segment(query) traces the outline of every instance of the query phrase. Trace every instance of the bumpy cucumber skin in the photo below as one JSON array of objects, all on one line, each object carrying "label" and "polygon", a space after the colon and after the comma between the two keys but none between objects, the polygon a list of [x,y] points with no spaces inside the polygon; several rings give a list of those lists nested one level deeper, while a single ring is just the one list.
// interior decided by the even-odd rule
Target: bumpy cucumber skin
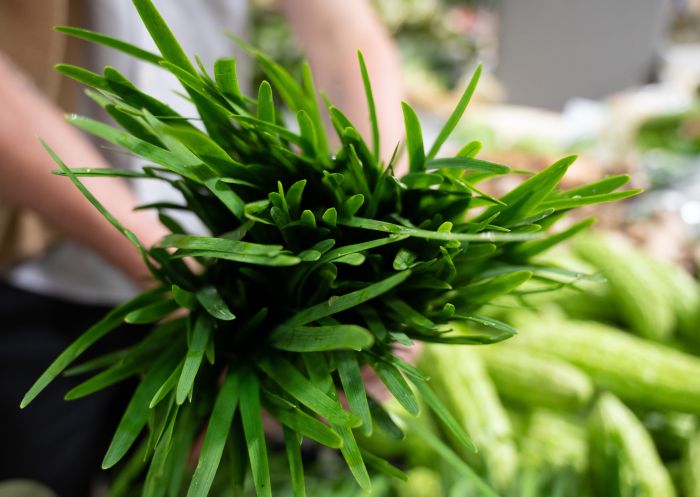
[{"label": "bumpy cucumber skin", "polygon": [[695,279],[682,267],[648,258],[648,263],[658,278],[659,289],[665,293],[668,302],[675,314],[677,331],[682,336],[695,343],[700,343],[700,287]]},{"label": "bumpy cucumber skin", "polygon": [[[591,414],[590,422],[591,452],[590,463],[600,496],[617,495],[624,497],[676,497],[676,492],[667,469],[663,465],[649,434],[634,413],[612,394],[604,393],[598,400]],[[617,460],[617,467],[608,463]]]},{"label": "bumpy cucumber skin", "polygon": [[430,376],[432,388],[473,439],[479,451],[477,455],[484,466],[489,479],[497,490],[504,492],[510,487],[518,468],[518,457],[511,424],[494,386],[478,354],[468,348],[432,344],[425,347],[419,362],[420,369]]},{"label": "bumpy cucumber skin", "polygon": [[574,246],[576,253],[587,262],[600,269],[608,281],[612,297],[619,307],[619,313],[631,330],[643,337],[658,341],[668,339],[672,334],[676,326],[676,318],[673,307],[669,301],[664,285],[659,283],[657,272],[639,252],[623,240],[599,235],[592,235],[578,239]]},{"label": "bumpy cucumber skin", "polygon": [[539,468],[545,471],[555,468],[559,469],[570,468],[580,475],[584,474],[588,467],[588,436],[585,425],[579,418],[546,409],[536,409],[531,413],[529,427],[523,443],[522,454],[523,466]]},{"label": "bumpy cucumber skin", "polygon": [[538,352],[553,355],[580,368],[591,377],[595,385],[614,393],[624,400],[638,406],[653,409],[700,413],[700,358],[640,338],[600,323],[585,321],[577,321],[527,314],[513,319],[519,334],[506,342],[491,346],[495,349],[512,346],[521,347]]},{"label": "bumpy cucumber skin", "polygon": [[537,407],[546,407],[565,410],[577,410],[588,404],[594,392],[594,386],[589,377],[578,368],[551,355],[510,347],[481,347],[478,351],[499,393],[508,399],[524,406]]},{"label": "bumpy cucumber skin", "polygon": [[685,497],[700,497],[700,430],[695,435],[689,442],[684,455],[682,471],[682,484]]}]

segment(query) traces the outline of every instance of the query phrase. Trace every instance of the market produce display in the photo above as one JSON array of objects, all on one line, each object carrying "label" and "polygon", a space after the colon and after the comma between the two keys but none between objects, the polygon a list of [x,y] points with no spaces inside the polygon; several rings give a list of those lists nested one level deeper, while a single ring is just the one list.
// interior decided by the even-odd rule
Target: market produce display
[{"label": "market produce display", "polygon": [[[583,276],[578,272],[535,262],[531,259],[591,225],[587,219],[554,234],[545,233],[572,208],[631,197],[637,190],[616,191],[629,179],[621,175],[564,192],[556,187],[575,158],[567,157],[525,180],[498,200],[482,192],[477,183],[512,172],[507,166],[476,159],[480,144],[467,143],[454,158],[437,156],[464,111],[479,79],[478,69],[453,114],[426,153],[419,120],[410,106],[403,104],[409,172],[397,178],[394,171],[398,152],[384,165],[369,78],[360,54],[360,69],[365,85],[373,132],[369,146],[341,111],[329,103],[327,110],[341,146],[331,151],[310,70],[305,67],[301,84],[257,50],[243,44],[267,75],[254,100],[239,91],[234,59],[219,59],[210,74],[198,60],[195,68],[149,0],[133,1],[161,53],[155,54],[106,36],[77,28],[59,28],[64,33],[110,47],[159,66],[177,76],[199,115],[182,117],[165,104],[143,93],[111,66],[100,75],[72,65],[59,65],[59,71],[95,89],[88,92],[124,130],[83,117],[69,115],[72,124],[145,159],[140,171],[69,167],[45,145],[60,170],[140,252],[158,285],[112,310],[60,355],[23,398],[25,407],[60,373],[90,375],[66,395],[69,400],[83,397],[132,377],[139,381],[103,461],[103,468],[123,465],[110,495],[207,496],[218,474],[233,495],[243,487],[248,473],[257,496],[273,495],[269,457],[262,411],[281,425],[292,493],[306,496],[301,443],[305,438],[340,451],[359,487],[370,490],[368,467],[416,482],[428,480],[425,473],[410,472],[407,476],[370,448],[374,436],[404,436],[378,400],[367,394],[361,367],[372,369],[404,412],[426,418],[429,412],[461,453],[457,458],[414,419],[413,424],[487,496],[506,489],[517,476],[517,453],[507,415],[478,360],[456,362],[463,346],[497,343],[515,335],[514,328],[480,309],[503,294],[536,294],[572,284]],[[80,176],[111,176],[168,182],[182,193],[182,204],[160,203],[149,205],[172,232],[155,247],[145,247],[84,188]],[[154,325],[134,347],[74,365],[86,349],[123,323]],[[436,357],[424,365],[427,374],[398,357],[393,346],[417,341],[440,344],[427,350]],[[208,236],[188,234],[168,212],[180,209],[195,214],[212,234]],[[488,485],[461,458],[483,466]],[[193,472],[187,463],[196,444],[199,458]],[[585,402],[583,389],[565,402]],[[293,127],[284,125],[288,113],[297,121]]]},{"label": "market produce display", "polygon": [[[410,462],[412,467],[431,473],[445,496],[494,495],[479,488],[469,471],[470,467],[503,496],[670,496],[693,497],[699,496],[700,461],[698,454],[700,431],[700,283],[680,267],[653,259],[616,236],[584,233],[572,241],[571,250],[546,256],[591,274],[604,275],[607,279],[582,281],[585,291],[568,287],[541,295],[515,292],[494,302],[489,314],[512,324],[519,332],[516,337],[489,347],[447,348],[442,345],[428,345],[418,365],[438,385],[437,394],[460,423],[473,434],[479,453],[464,453],[426,412],[418,424],[390,403],[389,408],[402,426],[412,426],[407,444],[379,444],[372,447],[387,458]],[[651,306],[647,313],[658,311],[668,325],[664,334],[650,334],[629,311]],[[620,270],[622,253],[637,274]],[[377,496],[402,495],[397,484]],[[641,284],[639,274],[648,275]]]}]

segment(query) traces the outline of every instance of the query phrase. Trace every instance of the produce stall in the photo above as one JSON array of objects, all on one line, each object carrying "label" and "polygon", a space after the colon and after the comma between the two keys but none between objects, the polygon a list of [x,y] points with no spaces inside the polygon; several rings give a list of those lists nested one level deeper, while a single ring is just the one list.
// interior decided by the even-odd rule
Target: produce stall
[{"label": "produce stall", "polygon": [[[400,43],[409,76],[408,101],[401,104],[405,141],[389,155],[383,150],[372,77],[360,52],[357,63],[369,117],[369,134],[316,89],[314,75],[292,44],[275,2],[256,1],[254,42],[235,40],[257,67],[255,91],[239,81],[235,59],[221,58],[208,68],[198,57],[192,60],[151,0],[134,0],[134,6],[157,50],[150,51],[97,32],[69,26],[57,28],[63,35],[113,50],[167,70],[196,115],[185,115],[145,92],[113,66],[100,73],[65,63],[57,71],[87,87],[87,94],[112,120],[108,123],[71,113],[70,124],[139,159],[138,169],[97,169],[67,162],[42,140],[57,175],[70,182],[133,246],[151,272],[151,287],[109,311],[57,356],[21,399],[21,409],[38,401],[57,377],[79,378],[65,400],[78,400],[126,382],[131,393],[101,464],[106,473],[95,497],[328,497],[700,497],[700,114],[694,84],[679,83],[670,61],[660,85],[627,90],[600,101],[573,100],[560,112],[510,105],[490,66],[497,58],[498,3],[381,1],[377,10]],[[109,177],[167,183],[181,194],[181,202],[162,201],[139,206],[152,211],[168,232],[150,247],[120,222],[88,187],[89,180]],[[91,357],[88,352],[123,325],[139,331],[132,344]],[[52,494],[30,482],[0,481],[0,497]],[[206,231],[193,233],[173,212],[194,216]],[[432,56],[435,39],[444,57]]]}]

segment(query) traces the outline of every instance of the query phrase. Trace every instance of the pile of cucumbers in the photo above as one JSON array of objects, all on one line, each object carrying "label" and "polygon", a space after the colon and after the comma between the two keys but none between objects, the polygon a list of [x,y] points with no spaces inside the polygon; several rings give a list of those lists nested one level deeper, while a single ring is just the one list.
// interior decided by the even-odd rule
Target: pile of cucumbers
[{"label": "pile of cucumbers", "polygon": [[[531,497],[700,497],[700,284],[686,269],[654,259],[623,241],[610,235],[588,234],[575,241],[570,253],[550,255],[594,278],[582,279],[555,292],[523,294],[493,307],[494,316],[507,321],[519,331],[516,337],[492,346],[461,348],[426,346],[418,366],[430,376],[435,389],[473,438],[477,452],[462,451],[423,413],[417,420],[395,411],[407,434],[405,440],[381,444],[387,456],[420,465],[419,469],[409,472],[409,484],[394,484],[396,495],[420,495],[415,482],[430,490],[424,495],[454,497],[482,496]],[[444,457],[446,449],[457,458]]]}]

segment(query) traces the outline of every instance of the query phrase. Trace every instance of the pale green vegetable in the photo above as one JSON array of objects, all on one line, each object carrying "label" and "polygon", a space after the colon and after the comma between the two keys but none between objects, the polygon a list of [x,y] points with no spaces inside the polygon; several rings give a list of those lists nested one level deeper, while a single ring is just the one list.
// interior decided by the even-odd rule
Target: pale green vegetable
[{"label": "pale green vegetable", "polygon": [[585,260],[601,270],[608,281],[611,297],[618,305],[620,314],[632,331],[646,338],[657,340],[668,339],[673,332],[676,324],[676,319],[672,305],[667,295],[664,284],[659,282],[657,272],[647,260],[623,240],[599,235],[579,237],[575,246],[576,253]]},{"label": "pale green vegetable", "polygon": [[537,409],[531,413],[530,424],[521,450],[522,466],[538,468],[545,470],[549,468],[572,468],[578,473],[583,473],[588,468],[588,436],[585,425],[574,417],[545,409]]},{"label": "pale green vegetable", "polygon": [[623,497],[675,497],[676,493],[668,471],[663,465],[650,436],[634,413],[612,394],[604,393],[595,405],[590,419],[591,441],[591,456],[590,460],[596,485],[601,496],[616,495]]},{"label": "pale green vegetable", "polygon": [[695,279],[683,268],[677,265],[659,261],[649,258],[649,263],[652,269],[657,274],[660,290],[664,292],[671,307],[676,314],[677,329],[679,333],[695,342],[700,342],[700,327],[699,323],[700,315],[700,287]]},{"label": "pale green vegetable", "polygon": [[684,456],[682,472],[682,484],[685,497],[700,497],[700,431],[698,431],[688,444]]},{"label": "pale green vegetable", "polygon": [[518,458],[510,421],[501,403],[493,383],[489,377],[479,355],[470,349],[431,344],[426,347],[419,363],[424,371],[431,377],[431,384],[444,403],[471,436],[479,451],[477,457],[489,479],[497,490],[503,491],[510,487],[517,470]]},{"label": "pale green vegetable", "polygon": [[540,406],[558,409],[575,410],[585,406],[590,400],[594,391],[594,387],[589,377],[578,368],[551,355],[509,346],[479,348],[478,352],[500,394],[509,399],[525,406]]},{"label": "pale green vegetable", "polygon": [[663,345],[644,340],[601,323],[550,318],[531,314],[524,314],[516,319],[516,327],[521,332],[507,343],[491,346],[495,350],[515,346],[542,353],[549,353],[578,367],[587,373],[597,386],[611,391],[626,401],[646,408],[698,413],[700,409],[700,358],[682,352]]},{"label": "pale green vegetable", "polygon": [[440,476],[435,470],[425,467],[417,467],[407,472],[407,480],[403,482],[395,480],[396,483],[397,497],[439,497],[444,495],[442,482]]}]

